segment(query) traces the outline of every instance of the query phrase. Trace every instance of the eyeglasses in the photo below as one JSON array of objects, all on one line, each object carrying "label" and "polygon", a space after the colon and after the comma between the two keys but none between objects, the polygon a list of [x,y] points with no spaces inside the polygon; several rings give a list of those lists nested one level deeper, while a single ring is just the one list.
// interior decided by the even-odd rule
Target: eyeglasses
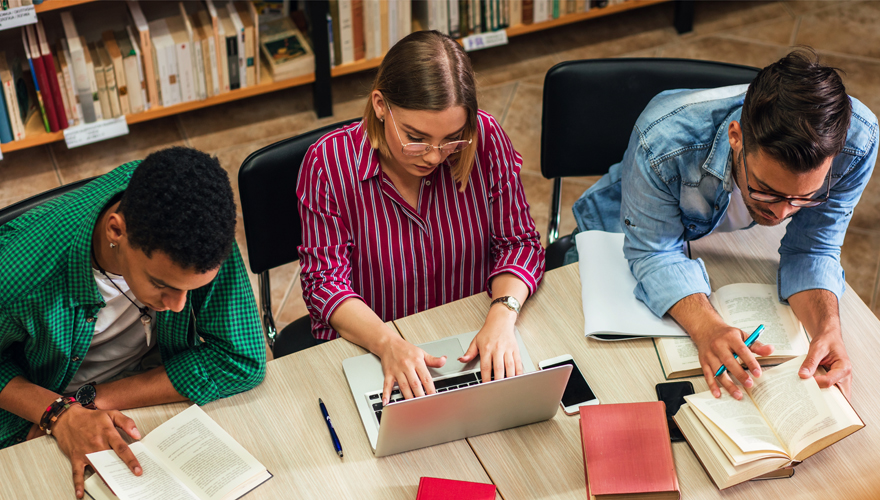
[{"label": "eyeglasses", "polygon": [[757,201],[770,204],[785,201],[794,207],[803,208],[815,207],[828,201],[830,194],[830,189],[831,169],[829,168],[826,184],[827,183],[826,193],[824,199],[820,199],[794,196],[782,196],[753,189],[750,185],[749,180],[748,168],[745,158],[746,154],[744,141],[743,143],[742,154],[744,170],[746,174],[747,186],[750,198]]},{"label": "eyeglasses", "polygon": [[471,144],[472,140],[461,140],[448,142],[439,146],[435,146],[427,143],[410,143],[404,144],[401,137],[389,105],[388,106],[389,113],[392,119],[392,123],[402,146],[402,154],[409,156],[422,156],[430,152],[436,148],[443,154],[449,155],[461,151]]}]

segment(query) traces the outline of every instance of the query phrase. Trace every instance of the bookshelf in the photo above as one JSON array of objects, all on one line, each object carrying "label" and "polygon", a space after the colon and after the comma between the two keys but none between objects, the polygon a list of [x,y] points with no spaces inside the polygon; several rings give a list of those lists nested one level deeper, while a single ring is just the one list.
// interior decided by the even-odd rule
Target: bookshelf
[{"label": "bookshelf", "polygon": [[[314,84],[314,107],[318,117],[332,116],[332,78],[377,68],[381,64],[383,57],[364,59],[338,66],[330,67],[329,39],[326,30],[311,30],[312,42],[316,64],[314,73],[286,80],[273,81],[265,66],[261,64],[261,84],[230,91],[204,99],[165,107],[159,106],[140,113],[126,115],[127,124],[132,124],[156,119],[292,87]],[[585,12],[563,15],[558,18],[538,23],[514,25],[506,29],[508,38],[523,35],[658,4],[673,2],[675,6],[674,26],[680,34],[691,30],[693,15],[693,0],[629,0],[622,3],[592,9]],[[28,134],[25,139],[0,145],[0,150],[5,154],[11,152],[64,140],[63,132],[47,133],[35,125],[27,127]],[[35,7],[37,14],[61,10],[95,2],[99,0],[46,0]],[[312,26],[324,26],[329,7],[328,0],[310,1],[309,8],[309,21]]]}]

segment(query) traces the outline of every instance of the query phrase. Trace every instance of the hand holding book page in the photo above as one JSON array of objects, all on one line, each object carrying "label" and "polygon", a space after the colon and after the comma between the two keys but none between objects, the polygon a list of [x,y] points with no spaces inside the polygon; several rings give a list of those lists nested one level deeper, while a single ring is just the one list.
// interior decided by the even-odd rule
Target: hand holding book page
[{"label": "hand holding book page", "polygon": [[[132,444],[131,448],[143,466],[143,475],[134,477],[112,450],[87,455],[96,471],[119,498],[137,500],[200,499],[207,500],[236,499],[271,477],[270,472],[197,406],[193,405],[157,428],[139,442]],[[97,478],[93,477],[87,483],[88,493],[98,500],[114,497],[101,496],[88,485]]]},{"label": "hand holding book page", "polygon": [[[717,289],[708,300],[726,323],[747,333],[752,331],[760,324],[764,324],[765,328],[759,339],[763,344],[772,346],[774,350],[771,355],[758,358],[758,362],[763,365],[777,364],[807,353],[809,346],[809,339],[802,325],[790,307],[779,302],[775,285],[742,283],[728,285]],[[668,379],[700,375],[702,371],[699,360],[697,347],[689,338],[655,338],[654,342],[665,374]]]}]

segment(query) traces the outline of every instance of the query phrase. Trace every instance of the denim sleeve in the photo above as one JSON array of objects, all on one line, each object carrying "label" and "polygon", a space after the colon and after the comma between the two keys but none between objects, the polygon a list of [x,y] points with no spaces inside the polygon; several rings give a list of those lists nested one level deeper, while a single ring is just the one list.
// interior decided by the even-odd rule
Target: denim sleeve
[{"label": "denim sleeve", "polygon": [[832,188],[828,202],[815,208],[802,209],[793,216],[787,228],[779,249],[780,259],[777,281],[779,299],[786,303],[789,297],[802,291],[814,289],[825,289],[834,293],[839,301],[845,289],[845,275],[840,263],[840,254],[846,231],[860,197],[871,176],[878,152],[877,126],[874,120],[872,141],[866,154],[860,157],[845,155],[840,156],[851,162],[850,168],[842,168],[845,173]]},{"label": "denim sleeve", "polygon": [[711,290],[704,264],[701,259],[691,260],[684,253],[684,228],[681,218],[680,201],[674,190],[678,183],[677,179],[663,179],[661,171],[651,164],[649,152],[641,142],[638,129],[634,129],[622,163],[622,177],[621,226],[625,235],[624,252],[637,283],[634,294],[658,316],[664,315],[673,305],[686,296],[697,293],[711,294]]}]

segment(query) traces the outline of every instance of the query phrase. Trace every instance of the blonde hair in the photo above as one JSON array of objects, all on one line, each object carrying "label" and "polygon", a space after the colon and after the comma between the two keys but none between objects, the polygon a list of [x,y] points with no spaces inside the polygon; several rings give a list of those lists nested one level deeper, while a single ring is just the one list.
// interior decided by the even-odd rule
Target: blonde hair
[{"label": "blonde hair", "polygon": [[436,31],[417,31],[399,41],[389,50],[380,66],[372,87],[364,113],[364,126],[372,146],[386,157],[391,157],[391,151],[385,139],[384,124],[377,118],[372,103],[372,91],[379,90],[389,105],[410,110],[442,111],[455,106],[462,106],[466,112],[466,122],[462,135],[463,140],[472,139],[471,144],[457,154],[458,158],[451,162],[453,179],[460,184],[460,191],[464,191],[475,160],[477,145],[478,111],[475,78],[469,58],[459,43],[453,39]]}]

